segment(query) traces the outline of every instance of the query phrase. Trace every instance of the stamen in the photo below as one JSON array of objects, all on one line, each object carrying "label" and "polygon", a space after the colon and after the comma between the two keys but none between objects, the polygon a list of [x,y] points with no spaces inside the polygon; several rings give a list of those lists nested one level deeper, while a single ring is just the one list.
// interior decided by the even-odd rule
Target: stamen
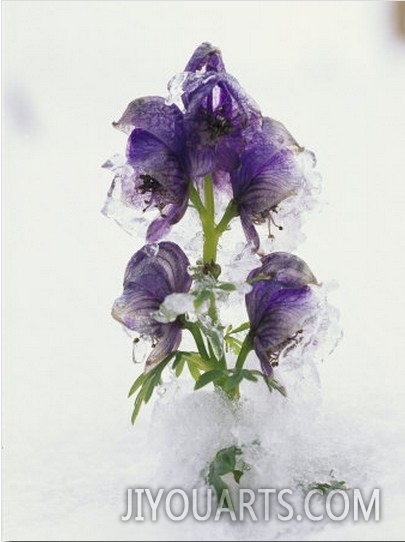
[{"label": "stamen", "polygon": [[296,347],[300,343],[303,337],[298,336],[303,333],[303,329],[299,329],[293,336],[289,337],[275,346],[272,350],[268,352],[269,357],[269,361],[272,367],[277,367],[279,364],[279,357],[283,351],[287,352]]},{"label": "stamen", "polygon": [[279,231],[283,231],[283,226],[280,225],[276,223],[273,216],[272,217],[272,213],[276,213],[278,212],[277,208],[274,208],[270,210],[269,209],[267,218],[268,220],[268,238],[270,239],[274,239],[274,235],[271,232],[271,224],[273,224]]}]

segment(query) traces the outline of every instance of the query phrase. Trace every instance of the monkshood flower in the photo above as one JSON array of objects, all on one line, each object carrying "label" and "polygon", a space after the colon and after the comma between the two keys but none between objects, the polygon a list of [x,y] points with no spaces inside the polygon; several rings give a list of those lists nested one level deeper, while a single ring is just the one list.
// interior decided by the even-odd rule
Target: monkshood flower
[{"label": "monkshood flower", "polygon": [[231,173],[231,181],[234,198],[236,202],[242,225],[247,239],[257,251],[260,241],[255,225],[267,222],[269,229],[269,236],[272,237],[271,228],[272,223],[276,228],[283,229],[275,221],[273,216],[281,202],[297,194],[304,189],[306,182],[305,174],[301,164],[302,153],[310,154],[313,166],[315,162],[314,155],[300,147],[291,135],[281,123],[269,118],[264,118],[262,130],[256,133],[254,139],[241,157],[241,163],[239,168]]},{"label": "monkshood flower", "polygon": [[[160,215],[149,225],[146,237],[150,243],[159,239],[176,223],[183,217],[188,205],[188,190],[189,178],[185,162],[185,143],[183,125],[183,115],[176,105],[166,105],[164,98],[152,96],[135,100],[130,103],[120,120],[113,125],[129,134],[126,155],[126,168],[118,169],[109,192],[104,212],[116,220],[126,229],[130,229],[126,223],[127,215],[119,208],[117,213],[115,203],[117,199],[127,209],[144,212],[149,209],[157,209]],[[114,170],[109,162],[104,165]],[[132,217],[130,213],[129,222]]]},{"label": "monkshood flower", "polygon": [[257,130],[261,128],[262,117],[258,106],[233,76],[226,72],[219,49],[205,42],[195,52],[188,63],[184,72],[176,75],[169,83],[170,101],[174,102],[180,98],[179,103],[184,112],[184,124],[187,143],[189,167],[194,179],[215,172],[217,177],[221,177],[220,172],[230,172],[238,166],[240,155]]},{"label": "monkshood flower", "polygon": [[141,335],[151,338],[154,346],[146,362],[146,370],[150,369],[161,362],[165,357],[178,348],[181,340],[181,325],[178,320],[168,323],[162,323],[155,320],[153,316],[167,296],[174,293],[186,293],[191,287],[191,278],[187,271],[189,264],[188,259],[180,247],[171,242],[162,242],[155,245],[146,245],[134,254],[127,266],[124,278],[123,293],[115,302],[112,309],[112,316],[128,329]]},{"label": "monkshood flower", "polygon": [[220,51],[208,43],[203,43],[194,53],[186,66],[186,71],[181,74],[181,108],[159,96],[144,97],[131,102],[118,122],[112,124],[129,135],[125,164],[117,164],[108,160],[104,166],[113,170],[115,174],[103,212],[115,220],[126,230],[133,234],[135,215],[141,221],[144,212],[150,209],[158,210],[159,215],[149,225],[146,238],[149,242],[156,242],[169,231],[170,227],[181,220],[188,206],[190,181],[197,182],[208,174],[212,174],[216,183],[228,181],[228,173],[239,165],[239,156],[261,125],[261,115],[258,107],[232,76],[226,73]]},{"label": "monkshood flower", "polygon": [[302,338],[305,326],[313,317],[317,306],[311,285],[318,285],[316,279],[307,265],[303,260],[291,254],[283,252],[275,252],[262,258],[262,265],[249,273],[248,280],[252,286],[252,291],[245,296],[247,310],[250,322],[250,336],[253,342],[253,347],[260,361],[262,370],[266,376],[273,376],[273,367],[277,366],[280,355],[297,345]]}]

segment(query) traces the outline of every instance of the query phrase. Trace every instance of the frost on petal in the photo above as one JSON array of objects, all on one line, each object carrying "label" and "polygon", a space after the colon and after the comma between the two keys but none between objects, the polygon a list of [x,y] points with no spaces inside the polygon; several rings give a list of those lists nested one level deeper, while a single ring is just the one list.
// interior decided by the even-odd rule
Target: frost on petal
[{"label": "frost on petal", "polygon": [[121,167],[110,167],[111,162],[107,161],[105,167],[108,167],[116,173],[108,192],[107,197],[101,212],[106,216],[116,222],[128,233],[132,235],[138,235],[140,226],[146,222],[142,207],[142,202],[137,196],[135,185],[135,171],[126,163]]},{"label": "frost on petal", "polygon": [[157,241],[166,235],[170,230],[172,226],[180,221],[186,212],[188,205],[188,200],[184,199],[180,205],[172,204],[168,204],[165,208],[164,214],[159,216],[153,220],[148,227],[146,236],[146,240],[153,243],[153,242]]},{"label": "frost on petal", "polygon": [[199,72],[206,72],[210,71],[221,72],[226,70],[222,59],[221,50],[207,42],[204,42],[196,49],[186,66],[184,71]]},{"label": "frost on petal", "polygon": [[162,141],[152,134],[142,129],[134,129],[131,133],[128,143],[127,154],[127,162],[123,165],[112,164],[110,168],[116,173],[109,192],[103,213],[117,221],[129,233],[136,233],[136,229],[140,222],[145,222],[145,211],[153,211],[159,216],[150,226],[147,239],[154,242],[164,235],[170,228],[174,224],[180,220],[186,211],[188,202],[188,180],[179,157]]},{"label": "frost on petal", "polygon": [[178,316],[194,311],[194,296],[184,293],[174,293],[168,295],[160,306],[157,312],[153,313],[153,317],[159,322],[164,323],[174,322]]},{"label": "frost on petal", "polygon": [[149,132],[167,144],[173,150],[177,148],[182,134],[182,114],[179,108],[175,104],[168,105],[164,98],[159,96],[151,96],[136,99],[129,104],[119,121],[113,123],[113,126],[130,135],[135,128],[140,128]]}]

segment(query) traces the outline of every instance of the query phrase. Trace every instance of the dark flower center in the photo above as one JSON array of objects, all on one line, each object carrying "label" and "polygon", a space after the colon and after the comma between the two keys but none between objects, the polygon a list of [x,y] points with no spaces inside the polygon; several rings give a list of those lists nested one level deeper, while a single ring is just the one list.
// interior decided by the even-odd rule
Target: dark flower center
[{"label": "dark flower center", "polygon": [[228,135],[232,130],[232,124],[230,120],[221,115],[217,115],[213,116],[211,115],[207,115],[206,121],[210,132],[213,139],[217,139],[219,137],[224,135]]},{"label": "dark flower center", "polygon": [[160,212],[162,216],[165,216],[162,211],[167,204],[170,203],[172,198],[169,193],[161,183],[155,178],[148,174],[140,174],[139,176],[142,180],[142,184],[137,188],[142,195],[147,193],[151,194],[150,200],[145,200],[146,207],[142,210],[145,212],[152,204],[153,200],[155,206]]},{"label": "dark flower center", "polygon": [[139,187],[141,194],[144,194],[148,192],[154,193],[156,192],[160,192],[162,187],[158,180],[151,176],[147,174],[141,174],[140,177],[141,178],[143,182],[142,183]]},{"label": "dark flower center", "polygon": [[215,111],[202,108],[200,110],[202,124],[200,134],[204,134],[203,139],[204,144],[215,142],[221,137],[230,134],[233,129],[233,125],[230,119],[225,116],[221,108],[220,108]]}]

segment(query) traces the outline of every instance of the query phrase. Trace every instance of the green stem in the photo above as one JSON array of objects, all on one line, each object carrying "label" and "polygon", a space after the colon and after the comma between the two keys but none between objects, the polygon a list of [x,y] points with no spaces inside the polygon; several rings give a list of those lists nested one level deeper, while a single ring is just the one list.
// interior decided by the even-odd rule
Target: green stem
[{"label": "green stem", "polygon": [[215,217],[215,205],[213,185],[212,175],[207,175],[204,179],[204,199],[205,207],[209,216],[211,222],[214,223]]},{"label": "green stem", "polygon": [[196,324],[187,321],[183,318],[182,324],[185,329],[189,330],[193,337],[200,355],[207,362],[210,358],[204,343],[200,328]]},{"label": "green stem", "polygon": [[219,238],[224,232],[225,232],[229,225],[232,219],[238,215],[237,205],[236,201],[232,199],[229,203],[222,218],[216,227],[216,231]]},{"label": "green stem", "polygon": [[203,263],[205,264],[212,265],[216,263],[217,251],[219,236],[216,230],[215,221],[215,206],[213,184],[211,175],[207,175],[204,180],[204,194],[205,212],[200,213],[202,223],[204,239],[203,254]]},{"label": "green stem", "polygon": [[235,368],[240,369],[242,368],[245,362],[248,355],[253,348],[253,339],[249,332],[245,338],[238,356],[235,366]]}]

